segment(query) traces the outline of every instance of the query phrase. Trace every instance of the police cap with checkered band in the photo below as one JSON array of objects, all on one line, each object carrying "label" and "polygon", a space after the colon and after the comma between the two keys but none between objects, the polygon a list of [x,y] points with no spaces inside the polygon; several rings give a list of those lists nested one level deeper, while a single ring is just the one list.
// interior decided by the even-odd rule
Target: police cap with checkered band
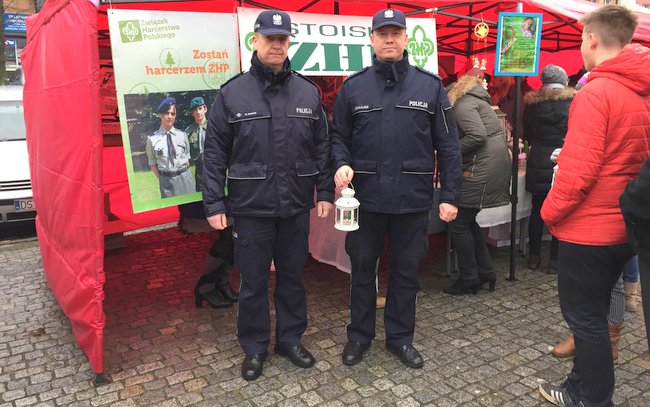
[{"label": "police cap with checkered band", "polygon": [[276,34],[294,36],[291,32],[291,20],[289,14],[283,11],[277,10],[267,10],[260,13],[255,21],[254,32],[267,36]]},{"label": "police cap with checkered band", "polygon": [[381,27],[391,25],[406,29],[406,18],[403,12],[399,10],[393,9],[386,9],[378,12],[373,16],[372,25],[372,29],[373,31]]}]

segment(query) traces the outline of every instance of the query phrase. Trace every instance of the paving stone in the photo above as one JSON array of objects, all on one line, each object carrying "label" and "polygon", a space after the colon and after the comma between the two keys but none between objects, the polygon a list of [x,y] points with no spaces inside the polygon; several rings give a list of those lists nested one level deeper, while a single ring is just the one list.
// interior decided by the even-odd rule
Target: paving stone
[{"label": "paving stone", "polygon": [[2,396],[3,401],[12,401],[25,397],[26,393],[24,389],[20,387],[20,389],[6,391]]},{"label": "paving stone", "polygon": [[[516,257],[518,281],[504,281],[508,271],[508,247],[492,251],[499,278],[496,291],[456,298],[442,295],[439,290],[448,283],[444,270],[445,238],[434,236],[420,274],[422,288],[418,298],[415,343],[426,363],[422,369],[408,369],[386,350],[382,309],[377,312],[376,338],[360,365],[346,366],[341,363],[341,353],[347,339],[349,275],[311,260],[303,273],[307,295],[309,324],[302,341],[318,360],[314,368],[296,369],[288,360],[271,354],[260,379],[249,383],[240,378],[243,354],[236,338],[236,307],[220,310],[193,307],[193,287],[203,268],[195,253],[206,253],[210,245],[209,234],[181,235],[174,228],[125,236],[125,248],[105,254],[106,276],[104,310],[108,318],[105,330],[105,367],[114,382],[98,388],[92,387],[93,371],[71,332],[70,323],[61,311],[46,283],[37,245],[0,245],[0,296],[11,299],[0,304],[0,407],[35,406],[227,406],[246,407],[277,406],[380,407],[384,406],[543,407],[547,405],[536,389],[541,381],[560,382],[570,370],[571,360],[557,360],[549,354],[550,347],[565,336],[567,329],[558,305],[556,276],[525,270],[525,258]],[[649,363],[642,313],[628,313],[616,372],[615,405],[647,407],[650,396]],[[388,277],[388,265],[383,255],[379,265],[379,289],[385,295]],[[229,277],[234,288],[238,285],[237,269]],[[276,315],[271,305],[273,325]]]},{"label": "paving stone", "polygon": [[94,406],[100,406],[110,404],[114,402],[118,401],[119,397],[118,392],[110,392],[112,393],[108,393],[100,395],[91,399],[91,404]]},{"label": "paving stone", "polygon": [[38,400],[36,396],[31,396],[25,398],[19,399],[14,401],[15,406],[18,407],[32,406],[38,402]]}]

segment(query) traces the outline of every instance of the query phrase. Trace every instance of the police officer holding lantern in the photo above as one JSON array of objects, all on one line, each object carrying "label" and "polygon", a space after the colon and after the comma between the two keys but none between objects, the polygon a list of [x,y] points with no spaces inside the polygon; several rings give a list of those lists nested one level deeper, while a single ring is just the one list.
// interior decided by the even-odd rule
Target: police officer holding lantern
[{"label": "police officer holding lantern", "polygon": [[390,272],[385,310],[386,348],[408,367],[421,368],[424,360],[413,346],[416,296],[419,289],[418,266],[427,253],[428,214],[433,204],[435,150],[440,171],[442,186],[438,216],[447,223],[455,218],[461,177],[461,156],[457,132],[448,99],[439,77],[409,64],[405,48],[407,41],[405,14],[398,10],[386,9],[375,14],[372,21],[371,44],[375,53],[372,65],[349,77],[343,84],[336,99],[332,129],[331,155],[334,162],[336,187],[345,187],[352,181],[360,204],[359,229],[347,234],[345,245],[351,260],[350,322],[347,326],[348,342],[342,352],[343,364],[352,365],[359,363],[375,337],[376,267],[387,234],[390,265]]},{"label": "police officer holding lantern", "polygon": [[149,165],[152,171],[158,178],[161,198],[171,197],[195,192],[195,183],[189,170],[190,149],[186,133],[173,127],[176,119],[176,100],[172,97],[167,97],[158,105],[157,112],[161,122],[160,128],[147,138],[146,145],[146,152]]},{"label": "police officer holding lantern", "polygon": [[289,15],[283,11],[269,10],[259,14],[254,27],[252,67],[250,71],[235,77],[223,85],[210,110],[204,152],[203,198],[207,217],[212,227],[221,230],[227,227],[224,188],[227,169],[228,187],[228,211],[234,217],[233,233],[235,262],[239,268],[241,280],[237,334],[245,355],[242,365],[242,378],[253,381],[261,375],[270,339],[270,321],[268,297],[268,280],[271,261],[275,263],[276,285],[274,299],[276,312],[275,353],[286,357],[297,366],[307,368],[314,364],[314,358],[300,341],[307,326],[306,299],[301,274],[308,258],[309,211],[314,207],[314,186],[317,191],[317,209],[319,217],[327,217],[334,197],[334,189],[329,161],[329,138],[326,118],[317,87],[310,81],[291,71],[288,52],[291,23]]}]

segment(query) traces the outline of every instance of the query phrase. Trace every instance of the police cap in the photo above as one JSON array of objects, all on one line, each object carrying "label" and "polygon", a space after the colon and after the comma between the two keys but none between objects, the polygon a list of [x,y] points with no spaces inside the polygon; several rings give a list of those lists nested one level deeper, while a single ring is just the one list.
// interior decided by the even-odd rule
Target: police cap
[{"label": "police cap", "polygon": [[386,9],[378,12],[373,16],[372,25],[372,29],[373,31],[381,27],[391,25],[406,29],[406,18],[403,12],[399,10],[393,9]]},{"label": "police cap", "polygon": [[291,20],[289,14],[283,11],[277,10],[267,10],[260,13],[255,21],[254,32],[267,36],[276,34],[294,36],[291,32]]}]

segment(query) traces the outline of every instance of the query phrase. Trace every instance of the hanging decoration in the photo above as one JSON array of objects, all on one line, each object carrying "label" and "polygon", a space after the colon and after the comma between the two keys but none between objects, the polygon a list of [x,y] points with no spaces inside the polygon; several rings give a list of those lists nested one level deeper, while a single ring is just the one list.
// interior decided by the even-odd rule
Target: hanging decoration
[{"label": "hanging decoration", "polygon": [[486,39],[490,31],[488,24],[483,21],[482,21],[475,25],[474,29],[474,33],[478,40],[482,40]]},{"label": "hanging decoration", "polygon": [[[488,24],[483,20],[483,16],[481,13],[481,21],[474,26],[474,34],[476,38],[476,43],[475,50],[477,53],[481,52],[485,53],[485,50],[488,48],[487,39],[490,32],[490,28]],[[484,73],[486,70],[486,65],[487,61],[486,58],[482,58],[480,65],[479,64],[478,58],[475,58],[475,67],[481,69]]]}]

